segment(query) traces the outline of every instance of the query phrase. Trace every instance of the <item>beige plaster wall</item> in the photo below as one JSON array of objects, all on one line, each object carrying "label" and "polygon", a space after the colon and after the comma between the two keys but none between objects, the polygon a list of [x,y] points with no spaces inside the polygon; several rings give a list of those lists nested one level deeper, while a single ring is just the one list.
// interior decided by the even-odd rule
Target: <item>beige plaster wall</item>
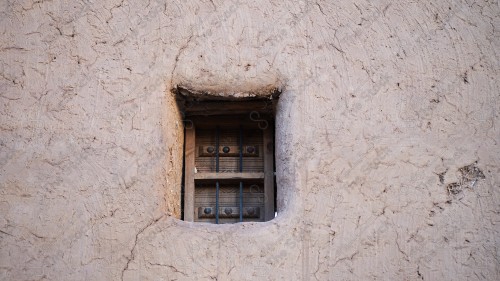
[{"label": "beige plaster wall", "polygon": [[[0,1],[0,280],[499,280],[499,274],[499,93],[499,1],[247,1],[6,1]],[[277,86],[283,90],[278,107],[276,135],[279,216],[271,222],[216,226],[179,222],[180,173],[182,162],[183,119],[169,90],[177,84],[225,95]],[[471,165],[472,174],[458,169]]]}]

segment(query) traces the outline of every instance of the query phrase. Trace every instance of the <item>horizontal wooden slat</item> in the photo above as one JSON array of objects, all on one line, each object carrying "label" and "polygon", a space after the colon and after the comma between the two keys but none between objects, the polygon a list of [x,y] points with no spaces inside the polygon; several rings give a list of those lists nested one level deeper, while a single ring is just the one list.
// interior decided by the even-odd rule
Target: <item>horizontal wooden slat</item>
[{"label": "horizontal wooden slat", "polygon": [[258,172],[254,173],[250,172],[245,173],[240,173],[234,172],[236,173],[198,173],[194,174],[195,180],[203,180],[212,179],[216,180],[217,179],[221,180],[226,179],[263,179],[264,177],[264,173],[262,172]]},{"label": "horizontal wooden slat", "polygon": [[248,114],[253,111],[261,113],[272,113],[273,109],[272,102],[268,101],[251,101],[249,102],[207,102],[199,104],[194,104],[187,106],[184,110],[187,116],[192,116],[201,115],[205,116],[214,115],[227,115]]}]

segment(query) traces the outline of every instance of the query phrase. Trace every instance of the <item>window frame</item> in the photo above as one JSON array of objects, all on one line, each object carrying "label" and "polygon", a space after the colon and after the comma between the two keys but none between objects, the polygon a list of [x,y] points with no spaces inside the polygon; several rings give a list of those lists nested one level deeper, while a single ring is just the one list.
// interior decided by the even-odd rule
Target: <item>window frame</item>
[{"label": "window frame", "polygon": [[[203,128],[205,124],[212,122],[217,123],[225,117],[247,115],[254,125],[263,130],[262,137],[263,169],[262,178],[264,189],[264,202],[263,219],[259,221],[267,221],[271,220],[275,217],[276,209],[276,205],[275,194],[276,190],[274,154],[275,153],[274,142],[274,127],[275,111],[277,99],[270,98],[228,99],[214,98],[204,99],[188,97],[181,98],[182,110],[186,124],[185,128],[183,178],[182,207],[183,221],[196,222],[195,213],[195,196],[196,182],[202,178],[196,171],[195,161],[196,153],[196,132],[197,128]],[[255,179],[256,175],[242,175],[223,175],[225,179],[245,181]],[[241,219],[242,214],[244,211],[241,198],[239,207],[240,221],[247,221]],[[219,206],[216,204],[216,223],[219,223]],[[217,190],[216,194],[218,194],[219,180],[216,175],[217,185]],[[240,199],[242,195],[241,186],[240,188]],[[233,125],[239,122],[233,122]],[[215,201],[218,202],[218,196]]]}]

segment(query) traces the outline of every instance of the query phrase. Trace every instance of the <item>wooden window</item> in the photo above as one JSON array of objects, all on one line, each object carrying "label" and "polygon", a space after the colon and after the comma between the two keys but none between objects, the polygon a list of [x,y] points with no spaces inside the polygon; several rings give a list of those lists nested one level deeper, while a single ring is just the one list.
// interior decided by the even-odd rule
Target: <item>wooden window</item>
[{"label": "wooden window", "polygon": [[183,101],[183,109],[185,113],[184,176],[183,191],[183,218],[187,221],[215,223],[231,223],[251,221],[267,221],[275,218],[275,192],[274,161],[274,104],[272,100],[268,99],[240,101],[208,100],[202,101],[192,99]]}]

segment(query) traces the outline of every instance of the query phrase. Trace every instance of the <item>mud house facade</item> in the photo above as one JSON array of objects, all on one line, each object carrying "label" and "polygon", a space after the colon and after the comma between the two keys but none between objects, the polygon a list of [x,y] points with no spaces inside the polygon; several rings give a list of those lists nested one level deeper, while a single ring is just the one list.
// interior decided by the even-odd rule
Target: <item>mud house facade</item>
[{"label": "mud house facade", "polygon": [[[500,11],[497,1],[268,1],[103,1],[0,1],[0,280],[498,280],[499,213],[499,66],[498,62]],[[195,169],[186,170],[186,134],[194,109],[185,103],[179,89],[185,89],[194,107],[204,100],[230,101],[263,101],[262,111],[269,102],[272,120],[252,115],[252,120],[270,120],[273,137],[244,143],[198,145],[198,155],[209,157],[250,157],[256,164],[270,143],[273,161],[245,176],[227,175],[239,183],[269,182],[270,191],[255,193],[255,202],[233,196],[230,207],[218,208],[225,202],[186,200],[186,171],[192,171],[194,189]],[[216,224],[212,210],[234,222]],[[263,199],[274,205],[250,205]],[[256,220],[257,207],[267,215]],[[183,218],[206,216],[205,222]],[[212,187],[221,177],[209,179]]]}]

